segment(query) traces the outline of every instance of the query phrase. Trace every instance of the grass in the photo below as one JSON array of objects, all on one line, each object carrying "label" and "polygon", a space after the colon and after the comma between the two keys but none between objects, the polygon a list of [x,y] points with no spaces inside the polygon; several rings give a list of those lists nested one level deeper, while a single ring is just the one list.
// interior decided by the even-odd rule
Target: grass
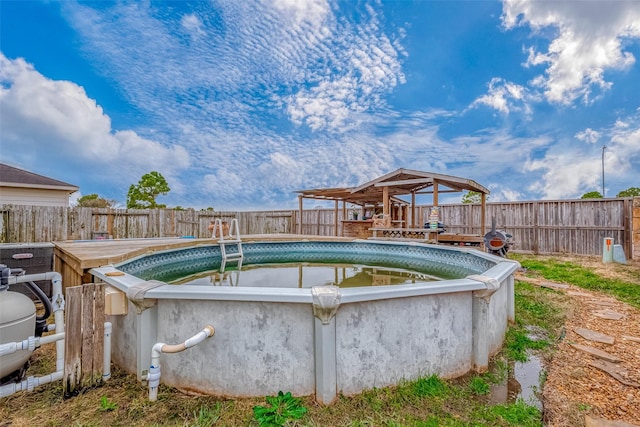
[{"label": "grass", "polygon": [[447,384],[436,375],[431,375],[431,376],[418,379],[417,381],[411,383],[411,388],[414,395],[418,397],[423,397],[442,398],[446,397],[449,391]]},{"label": "grass", "polygon": [[195,420],[193,426],[198,427],[207,427],[214,426],[220,418],[221,405],[217,402],[213,407],[201,406],[197,411],[194,411],[193,416]]},{"label": "grass", "polygon": [[486,380],[481,377],[475,376],[477,377],[473,377],[469,384],[469,389],[473,394],[478,395],[484,395],[489,394],[490,390],[490,384]]},{"label": "grass", "polygon": [[[491,404],[489,399],[492,386],[505,381],[515,361],[525,359],[533,351],[551,356],[556,342],[561,338],[565,316],[571,309],[568,297],[560,292],[516,281],[516,323],[509,328],[503,351],[493,359],[490,371],[483,374],[475,374],[453,380],[446,380],[434,375],[400,382],[397,386],[371,389],[354,396],[340,396],[332,406],[321,406],[310,396],[292,398],[290,409],[306,408],[300,419],[288,418],[283,425],[292,426],[404,427],[459,426],[542,426],[542,415],[538,409],[520,400],[512,403]],[[148,390],[132,376],[114,366],[111,380],[101,387],[90,389],[71,399],[63,400],[61,382],[45,385],[30,393],[19,393],[0,399],[0,420],[9,422],[12,427],[37,425],[46,426],[260,426],[253,408],[265,405],[265,398],[228,399],[209,396],[189,396],[161,384],[157,402],[148,402]],[[532,272],[546,278],[608,293],[630,303],[640,300],[640,287],[624,280],[604,277],[574,263],[561,260],[538,260],[534,257],[516,256],[522,265]],[[50,372],[55,363],[53,345],[35,351],[29,375],[40,375]],[[271,405],[275,412],[286,395],[284,391],[282,400],[272,400]],[[582,408],[589,408],[586,402],[574,402]]]},{"label": "grass", "polygon": [[549,280],[574,285],[588,290],[601,292],[612,296],[635,307],[640,309],[640,271],[629,269],[625,271],[628,278],[605,277],[575,262],[549,257],[541,258],[529,255],[515,255],[512,257],[520,262],[523,267]]}]

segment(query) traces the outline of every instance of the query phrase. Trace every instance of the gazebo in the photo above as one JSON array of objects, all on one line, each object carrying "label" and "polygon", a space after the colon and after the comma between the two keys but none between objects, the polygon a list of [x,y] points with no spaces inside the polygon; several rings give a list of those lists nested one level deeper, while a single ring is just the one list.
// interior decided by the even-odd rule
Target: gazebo
[{"label": "gazebo", "polygon": [[[416,195],[425,194],[431,194],[433,200],[432,205],[437,208],[439,195],[445,193],[469,191],[478,192],[481,196],[481,233],[485,235],[485,210],[486,196],[490,193],[488,189],[470,179],[448,175],[405,169],[401,168],[356,187],[327,188],[319,189],[301,190],[297,191],[299,200],[299,216],[298,233],[302,233],[303,199],[330,200],[335,201],[334,215],[335,221],[335,235],[338,235],[338,221],[339,203],[342,202],[343,222],[343,234],[346,230],[351,235],[358,237],[365,237],[365,230],[375,229],[373,216],[381,210],[379,217],[387,219],[386,227],[402,230],[416,230],[423,225],[417,223],[416,208]],[[346,219],[347,203],[360,207],[358,219]],[[405,200],[400,196],[410,196],[410,200]]]}]

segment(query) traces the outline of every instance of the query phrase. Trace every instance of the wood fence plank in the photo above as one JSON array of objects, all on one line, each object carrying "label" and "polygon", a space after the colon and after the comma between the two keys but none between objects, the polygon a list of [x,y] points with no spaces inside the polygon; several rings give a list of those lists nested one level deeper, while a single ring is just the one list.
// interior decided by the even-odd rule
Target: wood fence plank
[{"label": "wood fence plank", "polygon": [[93,363],[92,381],[93,385],[102,383],[102,375],[104,368],[104,324],[106,319],[105,314],[105,286],[104,282],[99,284],[95,284],[94,287],[93,323]]},{"label": "wood fence plank", "polygon": [[94,348],[94,294],[95,286],[92,284],[84,284],[82,287],[82,313],[81,322],[82,326],[81,371],[80,387],[84,388],[92,385],[93,360]]},{"label": "wood fence plank", "polygon": [[79,381],[81,377],[82,331],[82,286],[68,287],[65,293],[65,358],[63,381],[63,391],[65,397],[74,396],[79,390]]}]

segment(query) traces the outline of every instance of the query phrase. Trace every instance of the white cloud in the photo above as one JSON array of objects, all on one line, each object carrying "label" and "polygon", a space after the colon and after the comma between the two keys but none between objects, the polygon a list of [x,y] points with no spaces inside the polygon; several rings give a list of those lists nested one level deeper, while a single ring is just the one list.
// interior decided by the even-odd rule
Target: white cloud
[{"label": "white cloud", "polygon": [[[554,151],[548,153],[542,158],[530,161],[525,166],[525,170],[542,172],[542,178],[528,188],[546,199],[554,199],[578,197],[589,191],[602,191],[601,185],[602,175],[602,152],[600,147],[594,147],[587,150],[564,149],[559,144]],[[630,176],[640,177],[640,117],[628,117],[626,125],[621,126],[619,121],[610,127],[590,133],[598,133],[605,142],[607,147],[604,157],[605,176],[610,180],[620,179],[624,181]],[[612,189],[615,193],[625,188]]]},{"label": "white cloud", "polygon": [[526,171],[542,171],[541,178],[529,186],[529,190],[542,195],[543,199],[575,198],[588,191],[599,191],[599,184],[601,177],[601,168],[597,156],[592,159],[578,153],[549,153],[542,159],[529,161],[524,167]]},{"label": "white cloud", "polygon": [[292,185],[302,185],[304,175],[309,172],[310,164],[301,162],[284,153],[274,152],[269,155],[268,160],[263,163],[259,166],[259,172],[265,176],[269,176],[270,185],[280,187],[286,187]]},{"label": "white cloud", "polygon": [[606,161],[610,162],[609,166],[613,175],[619,176],[623,176],[627,175],[634,176],[637,180],[640,176],[640,120],[636,120],[633,126],[622,128],[614,127],[611,132],[611,137],[609,143],[607,143],[607,148],[605,156]]},{"label": "white cloud", "polygon": [[225,166],[218,168],[215,174],[206,174],[203,178],[203,185],[202,189],[205,194],[211,194],[215,195],[217,199],[236,198],[236,191],[241,188],[244,184],[242,177],[235,171]]},{"label": "white cloud", "polygon": [[505,186],[504,184],[499,184],[493,183],[488,185],[491,192],[489,198],[489,202],[504,202],[524,200],[525,198],[523,193]]},{"label": "white cloud", "polygon": [[380,33],[378,19],[372,8],[367,8],[369,15],[357,32],[344,31],[349,29],[339,25],[332,27],[331,36],[323,40],[323,55],[316,59],[326,64],[317,76],[311,75],[307,78],[308,85],[285,99],[288,114],[294,123],[307,125],[314,130],[327,129],[345,131],[358,125],[356,119],[362,112],[374,110],[383,106],[382,95],[393,90],[396,86],[405,82],[405,78],[401,68],[400,57],[405,53],[384,34]]},{"label": "white cloud", "polygon": [[[256,110],[280,108],[294,124],[305,124],[313,130],[329,129],[344,131],[351,128],[360,113],[384,107],[382,96],[405,82],[399,58],[405,54],[397,42],[403,32],[393,38],[384,33],[375,10],[365,5],[358,23],[337,19],[327,1],[317,0],[278,0],[274,2],[249,2],[217,3],[215,7],[198,9],[198,14],[187,14],[181,17],[181,27],[207,36],[195,38],[185,50],[184,42],[143,3],[116,6],[98,11],[86,6],[65,4],[71,25],[79,31],[85,43],[84,48],[100,70],[121,84],[121,89],[130,102],[162,123],[181,115],[188,121],[201,121],[201,116],[206,116],[212,125],[222,120],[249,126],[254,121]],[[259,91],[267,102],[257,103],[251,94]],[[164,101],[177,98],[184,100],[181,105]],[[210,96],[193,96],[208,91]],[[214,25],[222,19],[222,29]]]},{"label": "white cloud", "polygon": [[592,144],[596,142],[600,139],[601,135],[601,133],[590,128],[588,128],[583,131],[576,134],[575,137],[580,140],[588,143]]},{"label": "white cloud", "polygon": [[528,102],[532,98],[525,87],[505,80],[501,78],[493,78],[488,85],[488,93],[478,98],[471,104],[470,109],[481,105],[485,105],[507,115],[513,111],[522,111],[528,114],[531,112]]},{"label": "white cloud", "polygon": [[[204,204],[220,206],[215,200],[236,200],[237,205],[269,206],[280,200],[293,190],[324,185],[354,185],[389,171],[390,148],[367,129],[356,130],[358,125],[375,125],[385,111],[384,96],[404,80],[400,60],[405,53],[398,43],[399,37],[386,34],[373,7],[357,5],[359,20],[334,16],[335,6],[320,0],[298,1],[201,3],[172,21],[158,19],[157,11],[145,3],[117,4],[109,8],[94,8],[74,3],[63,3],[63,10],[70,24],[78,33],[84,55],[147,120],[145,126],[186,148],[190,152],[191,167],[182,173],[182,183],[199,189],[199,195],[188,194],[188,188],[171,185],[171,197],[179,196],[174,188],[185,188],[183,198],[211,200]],[[328,137],[325,131],[342,133],[340,138]],[[189,200],[178,200],[175,204],[190,205]],[[312,170],[306,170],[304,165],[313,165]],[[193,36],[185,39],[185,31]],[[280,191],[277,199],[272,192]]]},{"label": "white cloud", "polygon": [[202,22],[198,16],[194,14],[185,14],[181,19],[181,24],[185,29],[188,33],[195,37],[202,36],[205,34]]},{"label": "white cloud", "polygon": [[[505,28],[510,29],[519,26],[529,25],[538,35],[545,37],[550,34],[551,42],[546,51],[541,51],[533,47],[528,48],[527,66],[546,66],[544,75],[540,75],[533,80],[532,84],[541,88],[547,100],[553,103],[570,104],[579,98],[585,103],[590,103],[594,97],[594,89],[606,90],[613,84],[605,79],[605,72],[612,69],[621,70],[629,68],[635,61],[633,54],[625,49],[625,43],[631,40],[640,38],[640,8],[636,1],[562,1],[544,2],[529,0],[504,0],[502,21]],[[547,29],[553,29],[553,33],[543,33]]]},{"label": "white cloud", "polygon": [[1,129],[3,156],[10,154],[28,165],[34,161],[34,155],[52,162],[63,158],[70,159],[77,164],[100,165],[105,169],[119,171],[111,178],[115,180],[125,179],[129,180],[146,172],[160,168],[170,176],[179,170],[189,165],[189,156],[181,145],[166,147],[159,143],[142,137],[132,130],[113,131],[110,119],[96,102],[87,96],[83,88],[72,82],[51,80],[42,75],[23,59],[8,59],[0,52],[0,106],[3,122]]},{"label": "white cloud", "polygon": [[270,2],[264,1],[263,2],[266,6],[271,5],[276,9],[286,14],[290,14],[292,21],[299,25],[306,22],[316,29],[320,28],[323,24],[327,16],[331,12],[329,4],[326,0],[275,0]]},{"label": "white cloud", "polygon": [[69,206],[73,206],[77,205],[78,201],[82,196],[82,193],[79,191],[77,191],[69,195]]}]

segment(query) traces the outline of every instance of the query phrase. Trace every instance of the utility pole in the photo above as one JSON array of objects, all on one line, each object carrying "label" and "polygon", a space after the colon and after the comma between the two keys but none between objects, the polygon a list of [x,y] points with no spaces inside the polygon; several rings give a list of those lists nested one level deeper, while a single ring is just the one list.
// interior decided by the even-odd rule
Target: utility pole
[{"label": "utility pole", "polygon": [[605,149],[607,148],[604,144],[602,147],[602,195],[604,199],[605,197],[605,168],[604,163]]}]

